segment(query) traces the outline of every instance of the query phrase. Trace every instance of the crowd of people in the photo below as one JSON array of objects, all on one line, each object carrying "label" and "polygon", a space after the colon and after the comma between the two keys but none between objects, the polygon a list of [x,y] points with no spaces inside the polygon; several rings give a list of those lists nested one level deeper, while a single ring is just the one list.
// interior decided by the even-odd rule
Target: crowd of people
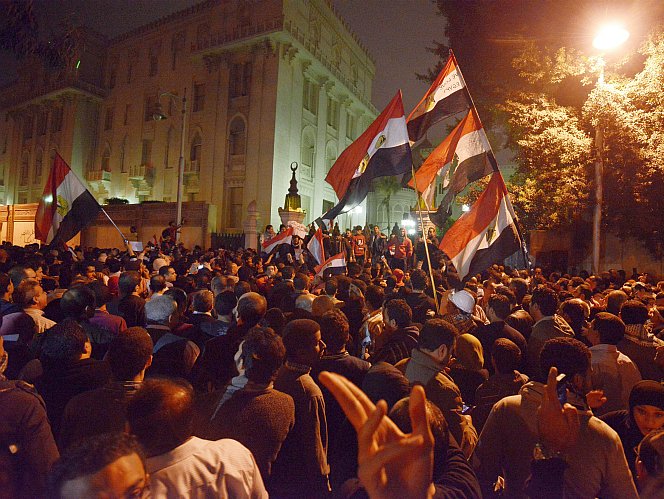
[{"label": "crowd of people", "polygon": [[[414,242],[398,227],[388,238],[376,227],[341,232],[336,227],[325,239],[326,254],[346,252],[346,266],[315,274],[316,259],[307,251],[307,241],[295,237],[267,254],[251,249],[188,250],[181,245],[151,246],[138,254],[131,250],[88,248],[60,250],[34,245],[23,248],[4,244],[0,249],[0,497],[193,497],[360,498],[599,497],[606,498],[663,497],[664,489],[664,281],[611,269],[598,275],[571,274],[539,268],[519,270],[498,264],[461,283],[439,252],[435,230]],[[269,225],[261,239],[276,237]]]}]

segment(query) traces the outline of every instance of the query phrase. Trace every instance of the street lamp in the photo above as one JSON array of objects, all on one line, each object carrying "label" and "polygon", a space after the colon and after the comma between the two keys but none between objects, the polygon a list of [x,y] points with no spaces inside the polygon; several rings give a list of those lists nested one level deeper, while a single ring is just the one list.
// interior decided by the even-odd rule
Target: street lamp
[{"label": "street lamp", "polygon": [[[595,201],[593,221],[593,272],[598,276],[600,272],[600,256],[601,224],[603,197],[603,172],[604,166],[602,153],[604,146],[604,131],[601,123],[598,121],[595,132],[595,165],[594,169],[595,185]],[[593,46],[598,49],[604,51],[615,49],[623,43],[629,38],[629,32],[619,24],[609,24],[600,29],[593,41]],[[604,70],[605,62],[601,54],[599,57],[599,74],[596,88],[600,88],[604,83]]]},{"label": "street lamp", "polygon": [[180,152],[178,168],[177,200],[176,223],[175,244],[177,245],[180,240],[180,230],[182,223],[182,197],[184,173],[184,154],[185,148],[186,112],[186,87],[182,97],[170,92],[164,92],[159,95],[152,118],[156,121],[168,119],[168,115],[163,112],[160,101],[162,97],[166,96],[175,101],[180,101],[182,117],[181,122],[181,137]]}]

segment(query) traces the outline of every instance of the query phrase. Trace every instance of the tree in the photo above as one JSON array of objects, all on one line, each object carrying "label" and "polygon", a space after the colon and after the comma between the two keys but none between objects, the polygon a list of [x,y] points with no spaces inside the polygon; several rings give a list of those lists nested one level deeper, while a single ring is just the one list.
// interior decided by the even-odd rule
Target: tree
[{"label": "tree", "polygon": [[[507,0],[502,2],[437,0],[439,11],[449,19],[446,32],[448,43],[434,46],[442,62],[447,58],[447,46],[453,47],[485,125],[503,125],[507,127],[507,146],[515,151],[518,169],[508,185],[522,224],[528,229],[573,228],[590,220],[594,188],[593,178],[594,138],[597,128],[604,133],[604,226],[621,237],[635,236],[655,251],[660,251],[664,236],[657,230],[661,216],[659,201],[664,194],[663,105],[660,92],[663,87],[664,45],[662,31],[656,25],[664,20],[664,4],[660,2],[573,2],[566,0],[554,2],[534,2]],[[609,10],[619,4],[627,14],[640,13],[642,29],[652,31],[649,38],[642,32],[633,32],[630,41],[621,51],[621,56],[607,59],[605,83],[597,83],[602,61],[590,52],[591,36],[575,37],[573,33],[592,32],[592,26],[573,25],[580,16],[587,25],[588,15],[579,16],[579,12],[590,12],[601,3]],[[505,11],[523,13],[506,18]]]}]

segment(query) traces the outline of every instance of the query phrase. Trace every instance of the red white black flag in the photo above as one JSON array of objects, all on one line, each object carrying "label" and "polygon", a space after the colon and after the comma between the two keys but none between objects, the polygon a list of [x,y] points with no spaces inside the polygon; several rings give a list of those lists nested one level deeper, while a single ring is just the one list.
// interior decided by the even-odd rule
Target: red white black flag
[{"label": "red white black flag", "polygon": [[42,197],[38,205],[35,222],[35,238],[46,244],[63,244],[71,239],[96,218],[101,209],[100,205],[59,154],[56,154]]},{"label": "red white black flag", "polygon": [[398,91],[386,108],[357,140],[343,151],[330,170],[325,179],[334,189],[340,202],[320,218],[327,220],[333,220],[339,215],[347,212],[359,205],[366,197],[371,187],[372,180],[379,177],[400,175],[410,171],[412,160],[402,100],[401,91]]},{"label": "red white black flag", "polygon": [[441,120],[470,108],[472,104],[462,75],[454,56],[451,52],[447,62],[422,99],[409,115],[407,122],[409,137],[412,142],[416,142],[423,137],[429,127]]},{"label": "red white black flag", "polygon": [[492,176],[486,188],[468,212],[463,214],[445,234],[439,247],[450,259],[454,265],[461,281],[487,269],[493,264],[502,261],[523,248],[517,225],[517,219],[501,174],[497,170]]}]

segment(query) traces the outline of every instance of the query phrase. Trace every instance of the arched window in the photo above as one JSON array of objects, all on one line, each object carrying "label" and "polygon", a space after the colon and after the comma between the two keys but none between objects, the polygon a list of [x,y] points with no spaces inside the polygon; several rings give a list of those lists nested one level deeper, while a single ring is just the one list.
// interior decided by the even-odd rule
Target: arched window
[{"label": "arched window", "polygon": [[325,160],[326,166],[326,173],[328,173],[332,167],[337,158],[337,148],[335,143],[329,142],[326,148],[326,156]]},{"label": "arched window", "polygon": [[232,120],[229,129],[229,149],[231,155],[242,155],[246,154],[246,128],[244,120],[238,116]]},{"label": "arched window", "polygon": [[202,140],[200,134],[196,132],[193,139],[191,143],[190,154],[191,167],[191,171],[200,171],[200,164],[202,148]]},{"label": "arched window", "polygon": [[34,184],[40,184],[42,175],[43,167],[43,152],[40,148],[36,152],[35,160],[34,175]]},{"label": "arched window", "polygon": [[315,153],[315,138],[313,132],[310,130],[305,130],[302,137],[301,148],[301,152],[302,174],[304,178],[311,180],[314,175]]},{"label": "arched window", "polygon": [[29,179],[29,154],[26,150],[22,156],[19,175],[19,186],[27,186]]},{"label": "arched window", "polygon": [[101,170],[104,171],[109,172],[111,171],[110,164],[110,159],[111,153],[109,145],[107,144],[104,149],[101,160]]}]

